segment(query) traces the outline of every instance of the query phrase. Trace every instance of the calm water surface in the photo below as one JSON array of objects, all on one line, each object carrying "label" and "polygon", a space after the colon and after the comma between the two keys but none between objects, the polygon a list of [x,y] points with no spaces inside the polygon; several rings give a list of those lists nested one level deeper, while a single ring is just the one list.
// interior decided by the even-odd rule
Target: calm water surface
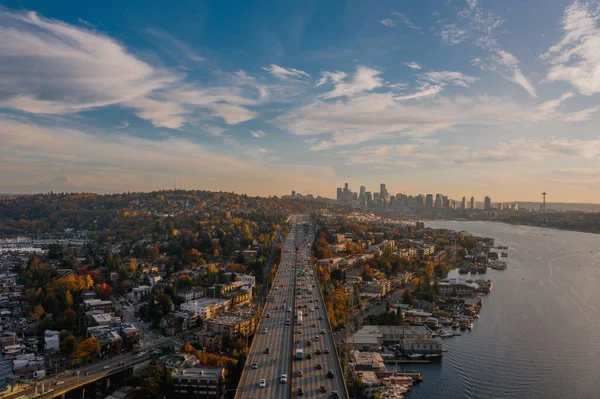
[{"label": "calm water surface", "polygon": [[468,231],[476,235],[495,238],[497,244],[509,245],[508,268],[504,271],[489,270],[485,276],[494,282],[493,292],[483,299],[483,307],[472,331],[463,332],[462,336],[443,340],[448,352],[440,365],[407,365],[409,369],[417,369],[423,373],[425,381],[410,392],[407,399],[458,398],[524,398],[531,399],[572,398],[600,398],[600,235],[485,222],[458,222],[437,221],[427,223],[429,227]]}]

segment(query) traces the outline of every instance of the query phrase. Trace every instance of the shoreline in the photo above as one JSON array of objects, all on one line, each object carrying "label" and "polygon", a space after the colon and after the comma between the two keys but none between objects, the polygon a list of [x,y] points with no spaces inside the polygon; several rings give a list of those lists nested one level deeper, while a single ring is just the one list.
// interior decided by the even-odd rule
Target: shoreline
[{"label": "shoreline", "polygon": [[441,221],[464,222],[487,222],[500,223],[509,225],[529,227],[536,227],[544,229],[562,231],[566,231],[584,233],[592,234],[596,235],[600,235],[600,226],[594,231],[579,229],[556,226],[552,226],[536,224],[532,223],[530,224],[515,222],[499,220],[489,219],[474,219],[452,218],[438,218],[434,219],[428,219],[423,221]]}]

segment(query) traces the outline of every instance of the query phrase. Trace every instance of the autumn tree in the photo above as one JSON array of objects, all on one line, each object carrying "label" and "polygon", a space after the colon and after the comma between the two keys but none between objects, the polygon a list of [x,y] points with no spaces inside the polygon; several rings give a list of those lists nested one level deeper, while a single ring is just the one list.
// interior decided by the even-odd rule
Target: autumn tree
[{"label": "autumn tree", "polygon": [[31,317],[36,321],[39,321],[44,316],[45,312],[45,311],[42,305],[37,305],[32,309],[31,313]]},{"label": "autumn tree", "polygon": [[182,350],[182,352],[187,353],[193,353],[195,349],[189,342],[187,342],[183,345]]},{"label": "autumn tree", "polygon": [[73,306],[74,300],[73,302],[73,297],[70,290],[67,290],[65,296],[65,304],[66,308],[70,308]]},{"label": "autumn tree", "polygon": [[100,353],[101,349],[100,344],[97,338],[87,338],[79,343],[76,347],[74,353],[74,359],[77,364],[85,364],[90,362],[97,358]]},{"label": "autumn tree", "polygon": [[218,278],[219,270],[216,265],[212,264],[209,264],[207,268],[208,278],[208,283],[212,285],[216,283]]},{"label": "autumn tree", "polygon": [[137,258],[133,257],[130,260],[127,271],[133,275],[134,275],[137,273],[138,263]]}]

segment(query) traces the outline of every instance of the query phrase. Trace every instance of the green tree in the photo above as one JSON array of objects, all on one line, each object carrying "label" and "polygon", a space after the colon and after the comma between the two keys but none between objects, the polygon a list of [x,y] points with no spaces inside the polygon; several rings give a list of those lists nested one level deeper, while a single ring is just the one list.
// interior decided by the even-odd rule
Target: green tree
[{"label": "green tree", "polygon": [[61,353],[65,355],[72,355],[77,345],[77,341],[75,337],[71,334],[65,332],[64,336],[61,334],[59,347],[60,346]]},{"label": "green tree", "polygon": [[162,369],[159,363],[155,361],[151,361],[148,366],[147,369],[146,377],[140,381],[140,390],[137,397],[143,399],[153,399],[160,398],[167,394],[168,390],[169,390],[170,380],[164,378]]}]

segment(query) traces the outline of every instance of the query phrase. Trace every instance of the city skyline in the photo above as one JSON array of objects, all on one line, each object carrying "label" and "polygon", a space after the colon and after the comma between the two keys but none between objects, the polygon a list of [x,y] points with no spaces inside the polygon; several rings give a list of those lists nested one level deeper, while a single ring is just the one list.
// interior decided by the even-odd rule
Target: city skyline
[{"label": "city skyline", "polygon": [[[467,203],[467,196],[462,196],[461,200],[451,198],[446,195],[439,193],[434,194],[430,193],[412,193],[388,191],[386,183],[379,183],[380,191],[368,191],[366,186],[361,185],[358,192],[353,191],[349,183],[344,183],[344,187],[336,187],[336,198],[337,202],[358,204],[362,207],[372,204],[386,204],[397,205],[400,201],[402,206],[413,206],[416,204],[432,208],[441,208],[464,209],[503,210],[504,206],[518,209],[517,201],[501,201],[493,202],[491,196],[484,196],[483,201],[477,201],[475,197],[471,196]],[[542,200],[540,210],[545,212],[545,198],[547,194],[545,191],[542,195]],[[292,197],[303,194],[292,190]],[[482,208],[478,208],[477,204],[482,204]]]},{"label": "city skyline", "polygon": [[596,127],[599,121],[600,61],[596,44],[600,39],[599,1],[555,0],[551,1],[431,0],[403,3],[385,0],[374,4],[358,1],[317,3],[256,1],[249,5],[202,1],[176,6],[155,0],[127,5],[111,0],[100,3],[68,1],[57,3],[34,0],[6,0],[0,10],[0,193],[31,193],[52,191],[128,192],[180,188],[213,190],[265,196],[296,192],[333,198],[332,182],[347,181],[353,187],[376,187],[385,180],[389,192],[442,193],[455,200],[490,197],[496,202],[539,201],[546,191],[550,202],[600,203],[600,141]]}]

